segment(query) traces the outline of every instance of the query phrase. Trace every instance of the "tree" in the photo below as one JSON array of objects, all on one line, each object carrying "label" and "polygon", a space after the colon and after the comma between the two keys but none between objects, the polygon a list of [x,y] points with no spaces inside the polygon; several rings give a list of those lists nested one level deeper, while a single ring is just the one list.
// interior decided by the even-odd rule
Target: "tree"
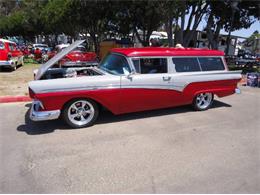
[{"label": "tree", "polygon": [[72,12],[68,13],[71,17],[71,18],[75,25],[79,26],[79,32],[88,33],[89,33],[92,40],[94,44],[95,50],[95,51],[98,55],[99,52],[99,43],[101,40],[104,33],[107,29],[107,28],[109,21],[110,16],[109,15],[110,6],[111,6],[109,1],[101,1],[95,0],[91,1],[75,0],[76,1],[72,1],[71,8]]},{"label": "tree", "polygon": [[40,13],[40,17],[44,23],[45,33],[57,35],[62,33],[66,33],[66,34],[71,36],[74,37],[78,29],[77,23],[74,22],[72,18],[73,16],[74,11],[72,7],[72,1],[70,0],[50,0],[44,7]]},{"label": "tree", "polygon": [[[40,1],[26,0],[22,0],[24,1],[15,1],[16,3],[10,4],[8,4],[8,13],[7,15],[3,15],[1,16],[0,27],[0,32],[2,35],[15,36],[21,35],[22,36],[27,37],[27,39],[33,39],[34,35],[39,34],[44,31],[42,19],[41,21],[39,14],[43,7],[46,3],[47,2],[46,0]],[[10,1],[10,2],[14,2],[14,1]]]},{"label": "tree", "polygon": [[[149,44],[149,39],[153,31],[158,29],[157,28],[162,24],[161,22],[161,18],[160,9],[156,9],[158,8],[158,2],[154,1],[139,1],[131,0],[133,1],[128,1],[124,2],[127,7],[126,12],[127,14],[125,19],[129,20],[132,30],[137,37],[138,41],[144,46],[148,46]],[[140,31],[141,29],[142,33],[140,36]]]},{"label": "tree", "polygon": [[19,2],[19,1],[2,0],[1,0],[0,1],[0,15],[5,16],[7,16],[15,10],[15,9],[19,8],[20,3]]},{"label": "tree", "polygon": [[[205,0],[185,0],[187,1],[183,1],[182,9],[180,9],[181,15],[180,19],[181,27],[179,31],[179,36],[180,38],[178,42],[181,43],[184,47],[188,47],[190,43],[190,42],[194,36],[199,25],[204,15],[205,15],[209,5]],[[188,19],[186,22],[186,15]],[[185,27],[185,23],[187,23],[186,28]],[[188,16],[187,14],[188,12]]]},{"label": "tree", "polygon": [[[168,43],[169,47],[172,47],[173,45],[173,23],[175,23],[175,30],[177,29],[177,25],[179,17],[181,17],[182,12],[179,10],[184,10],[186,9],[185,5],[185,1],[175,0],[177,1],[167,0],[165,1],[160,1],[160,6],[157,7],[162,11],[160,11],[162,16],[162,20],[166,30],[168,38]],[[185,13],[184,11],[183,13]],[[181,39],[183,39],[182,37]]]},{"label": "tree", "polygon": [[[259,5],[260,7],[259,1],[250,1],[242,0],[238,1],[237,9],[234,13],[233,11],[234,17],[232,17],[232,9],[231,5],[232,1],[230,0],[224,1],[208,0],[209,5],[210,5],[208,10],[207,17],[207,24],[206,29],[208,36],[209,43],[211,48],[216,49],[218,49],[218,45],[220,30],[222,29],[226,29],[224,30],[232,32],[230,31],[238,30],[242,28],[248,28],[254,23],[257,18],[259,19]],[[233,21],[231,21],[231,18],[233,18]]]}]

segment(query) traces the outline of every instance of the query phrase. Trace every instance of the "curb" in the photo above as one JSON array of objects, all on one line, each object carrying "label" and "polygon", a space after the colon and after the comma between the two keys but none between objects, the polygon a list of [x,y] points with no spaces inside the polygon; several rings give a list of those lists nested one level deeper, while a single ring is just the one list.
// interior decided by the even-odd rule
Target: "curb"
[{"label": "curb", "polygon": [[25,102],[32,101],[32,99],[28,96],[0,96],[0,103],[4,103],[19,102]]}]

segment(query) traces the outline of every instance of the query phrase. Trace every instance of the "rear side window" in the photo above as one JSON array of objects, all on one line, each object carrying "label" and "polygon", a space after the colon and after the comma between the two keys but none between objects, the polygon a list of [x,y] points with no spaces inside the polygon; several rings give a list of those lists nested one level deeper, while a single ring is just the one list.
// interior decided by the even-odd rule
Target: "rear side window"
[{"label": "rear side window", "polygon": [[142,58],[140,59],[133,59],[133,63],[136,71],[137,73],[146,74],[166,73],[168,72],[167,63],[167,59],[165,58]]},{"label": "rear side window", "polygon": [[201,71],[197,58],[184,58],[180,57],[182,58],[174,58],[172,59],[174,64],[175,64],[176,73],[177,72],[188,72]]},{"label": "rear side window", "polygon": [[4,42],[0,41],[0,49],[5,49],[5,47]]},{"label": "rear side window", "polygon": [[224,70],[225,68],[223,62],[221,58],[211,57],[199,57],[198,59],[201,67],[202,69],[202,71],[207,71]]}]

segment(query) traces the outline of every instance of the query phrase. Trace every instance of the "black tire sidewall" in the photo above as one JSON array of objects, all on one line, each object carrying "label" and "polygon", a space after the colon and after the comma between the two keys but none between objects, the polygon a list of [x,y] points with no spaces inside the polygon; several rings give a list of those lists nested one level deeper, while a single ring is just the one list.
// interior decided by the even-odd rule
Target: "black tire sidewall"
[{"label": "black tire sidewall", "polygon": [[[92,126],[95,122],[99,114],[99,108],[96,102],[90,99],[84,98],[80,98],[78,99],[74,99],[65,104],[64,108],[62,110],[62,117],[65,122],[70,126],[73,128],[82,128]],[[92,103],[92,105],[94,109],[94,115],[90,122],[84,125],[78,125],[71,122],[68,117],[68,110],[71,105],[72,104],[78,101],[81,101],[79,100],[88,101],[91,105]]]}]

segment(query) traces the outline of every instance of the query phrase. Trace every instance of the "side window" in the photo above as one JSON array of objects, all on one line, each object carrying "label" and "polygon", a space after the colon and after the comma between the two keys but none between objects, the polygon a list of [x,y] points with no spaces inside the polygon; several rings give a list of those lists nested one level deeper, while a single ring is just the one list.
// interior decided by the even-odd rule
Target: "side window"
[{"label": "side window", "polygon": [[198,59],[202,69],[202,71],[207,71],[224,70],[225,68],[223,62],[221,58],[211,57],[199,57]]},{"label": "side window", "polygon": [[133,63],[136,71],[137,73],[146,74],[166,73],[168,72],[167,63],[167,59],[165,58],[142,58],[140,59],[133,59]]},{"label": "side window", "polygon": [[174,64],[175,64],[176,73],[177,72],[188,72],[201,71],[197,58],[187,58],[181,57],[179,58],[174,58],[172,59]]},{"label": "side window", "polygon": [[5,47],[4,42],[0,41],[0,49],[5,49]]}]

